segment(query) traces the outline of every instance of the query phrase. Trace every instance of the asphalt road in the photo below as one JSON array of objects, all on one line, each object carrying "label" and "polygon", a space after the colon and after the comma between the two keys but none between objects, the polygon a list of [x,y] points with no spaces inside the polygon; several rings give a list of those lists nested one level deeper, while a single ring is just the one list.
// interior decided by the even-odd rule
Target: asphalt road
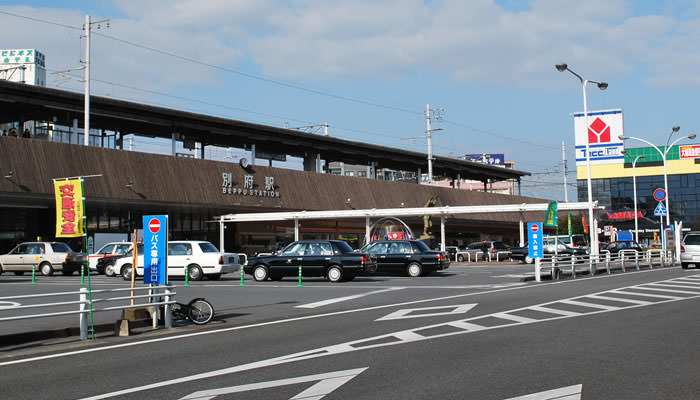
[{"label": "asphalt road", "polygon": [[[700,347],[694,335],[700,327],[696,312],[700,296],[700,271],[668,268],[543,283],[521,281],[530,268],[522,265],[456,266],[445,272],[414,279],[397,276],[360,278],[343,284],[330,284],[320,280],[305,280],[301,288],[294,279],[280,282],[247,282],[242,288],[236,279],[196,282],[189,288],[178,288],[178,298],[205,296],[216,306],[218,319],[205,327],[186,327],[129,337],[8,349],[0,352],[0,381],[3,398],[63,399],[78,398],[177,399],[181,398],[262,399],[280,398],[375,399],[437,398],[452,399],[504,399],[540,393],[531,398],[602,399],[692,399],[700,397],[700,381],[697,377]],[[43,290],[72,285],[62,277],[53,277]],[[3,288],[27,287],[3,275],[0,279]],[[100,276],[92,284],[107,287],[117,283]]]}]

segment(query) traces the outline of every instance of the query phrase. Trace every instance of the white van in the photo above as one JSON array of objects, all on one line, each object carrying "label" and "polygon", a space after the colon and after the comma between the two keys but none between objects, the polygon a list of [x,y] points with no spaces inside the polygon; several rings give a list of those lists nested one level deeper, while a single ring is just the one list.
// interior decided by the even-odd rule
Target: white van
[{"label": "white van", "polygon": [[[168,241],[168,264],[167,273],[169,277],[177,276],[184,277],[187,270],[190,280],[201,280],[205,276],[213,280],[219,279],[222,274],[231,273],[240,269],[237,253],[222,253],[211,243],[207,241]],[[133,257],[131,252],[122,258],[118,259],[112,268],[115,275],[120,275],[126,280],[131,280]],[[137,248],[138,254],[138,263],[136,276],[143,276],[143,244],[139,244]]]}]

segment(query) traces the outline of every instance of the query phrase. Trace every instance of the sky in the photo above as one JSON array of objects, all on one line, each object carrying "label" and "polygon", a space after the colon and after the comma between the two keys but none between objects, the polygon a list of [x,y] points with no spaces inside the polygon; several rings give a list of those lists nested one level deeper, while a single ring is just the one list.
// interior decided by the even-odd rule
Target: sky
[{"label": "sky", "polygon": [[565,142],[570,198],[576,198],[575,179],[573,113],[584,111],[581,83],[573,74],[558,72],[553,65],[563,62],[586,79],[610,83],[606,91],[588,85],[588,110],[622,108],[625,134],[643,138],[662,146],[673,126],[679,125],[683,135],[700,132],[700,113],[696,112],[700,75],[700,0],[658,1],[590,0],[359,0],[355,1],[267,0],[213,0],[7,1],[0,4],[1,48],[34,48],[46,55],[47,86],[82,92],[80,68],[85,46],[81,28],[88,14],[93,21],[109,20],[93,25],[91,40],[91,94],[105,96],[273,126],[293,128],[329,124],[329,135],[349,140],[427,153],[425,106],[441,110],[441,119],[432,121],[434,154],[456,158],[466,154],[501,153],[519,169],[533,174],[522,181],[522,195],[564,200],[561,142]]}]

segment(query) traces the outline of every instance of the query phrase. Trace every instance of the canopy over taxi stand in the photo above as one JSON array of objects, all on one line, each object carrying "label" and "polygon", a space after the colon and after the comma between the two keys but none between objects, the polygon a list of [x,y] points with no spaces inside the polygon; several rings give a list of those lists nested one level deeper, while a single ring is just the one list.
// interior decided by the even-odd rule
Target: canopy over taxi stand
[{"label": "canopy over taxi stand", "polygon": [[[523,212],[547,212],[548,203],[523,203],[521,204],[491,205],[471,206],[451,206],[406,208],[364,209],[317,211],[276,212],[264,213],[242,213],[222,215],[214,220],[220,224],[220,248],[223,252],[224,242],[224,222],[253,222],[294,220],[294,239],[299,241],[299,220],[311,219],[365,218],[365,243],[369,242],[370,232],[370,218],[391,217],[402,217],[434,215],[440,215],[441,245],[441,250],[445,251],[445,217],[464,214],[513,213],[520,213],[520,244],[524,246],[524,221]],[[558,203],[558,211],[577,211],[588,210],[588,202]],[[597,232],[597,221],[591,221],[591,232]],[[604,206],[599,206],[597,201],[593,203],[594,210],[603,210]]]}]

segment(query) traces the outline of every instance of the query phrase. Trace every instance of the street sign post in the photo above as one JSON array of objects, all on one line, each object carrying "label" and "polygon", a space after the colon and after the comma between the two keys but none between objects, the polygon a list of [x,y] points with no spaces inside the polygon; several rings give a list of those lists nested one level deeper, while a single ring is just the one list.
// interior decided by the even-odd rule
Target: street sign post
[{"label": "street sign post", "polygon": [[[143,275],[144,283],[153,284],[167,284],[167,243],[168,239],[167,234],[168,230],[167,215],[148,215],[143,217],[144,251],[144,273]],[[131,273],[135,274],[136,270],[135,265]]]},{"label": "street sign post", "polygon": [[543,243],[542,238],[543,234],[542,223],[528,223],[528,256],[535,260],[535,269],[536,281],[541,281],[541,272],[540,259],[543,255],[542,250]]}]

